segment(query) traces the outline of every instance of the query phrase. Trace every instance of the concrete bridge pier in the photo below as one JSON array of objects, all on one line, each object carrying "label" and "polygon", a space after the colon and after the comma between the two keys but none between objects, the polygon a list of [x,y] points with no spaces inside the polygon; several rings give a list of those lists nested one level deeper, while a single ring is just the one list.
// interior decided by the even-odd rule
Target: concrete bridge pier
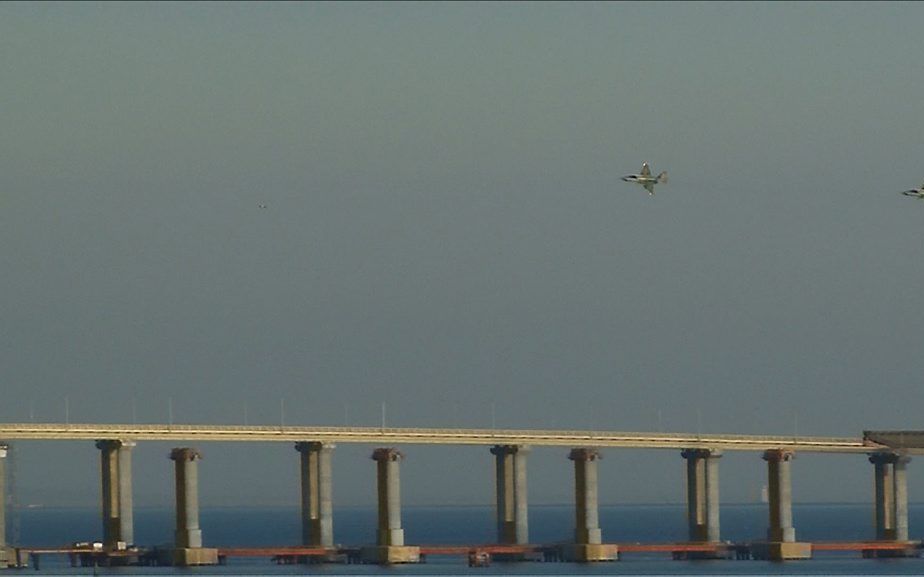
[{"label": "concrete bridge pier", "polygon": [[6,536],[6,508],[7,504],[6,491],[6,474],[5,465],[9,446],[0,442],[0,569],[7,568],[13,558],[12,553],[7,547]]},{"label": "concrete bridge pier", "polygon": [[301,455],[300,472],[301,488],[302,545],[333,548],[332,477],[331,457],[335,444],[318,442],[297,442],[294,447]]},{"label": "concrete bridge pier", "polygon": [[908,505],[907,472],[907,465],[910,461],[910,457],[897,455],[893,464],[894,498],[895,513],[894,514],[895,540],[900,541],[909,541]]},{"label": "concrete bridge pier", "polygon": [[[686,461],[687,501],[689,541],[694,542],[720,542],[719,458],[723,455],[721,451],[716,449],[686,449],[680,454]],[[714,554],[689,553],[688,558],[715,558]]]},{"label": "concrete bridge pier", "polygon": [[497,445],[489,449],[495,457],[496,471],[496,511],[498,542],[502,544],[529,544],[528,524],[527,471],[527,458],[530,448],[523,445]]},{"label": "concrete bridge pier", "polygon": [[171,451],[169,458],[175,462],[175,489],[176,511],[175,547],[171,552],[173,565],[181,566],[202,565],[218,564],[218,549],[202,547],[202,534],[199,523],[198,475],[197,462],[202,458],[198,450],[191,448],[176,448]]},{"label": "concrete bridge pier", "polygon": [[360,553],[363,562],[382,564],[415,563],[420,561],[420,547],[404,546],[404,533],[401,523],[400,478],[400,462],[404,455],[395,448],[379,448],[374,451],[371,458],[377,462],[378,523],[377,532],[377,547],[363,547]]},{"label": "concrete bridge pier", "polygon": [[893,471],[892,466],[895,455],[891,453],[875,453],[869,456],[869,460],[874,466],[875,529],[876,540],[892,540],[894,536],[893,518],[894,512],[894,488],[892,475]]},{"label": "concrete bridge pier", "polygon": [[755,558],[778,561],[811,558],[812,552],[811,543],[796,543],[792,517],[791,462],[795,455],[792,451],[780,449],[764,451],[763,458],[767,462],[768,470],[769,524],[766,543],[755,544],[751,549]]},{"label": "concrete bridge pier", "polygon": [[96,447],[100,450],[101,464],[101,484],[103,539],[104,547],[108,550],[120,550],[134,544],[133,527],[132,478],[132,450],[136,444],[132,441],[115,439],[105,439],[96,441]]},{"label": "concrete bridge pier", "polygon": [[718,460],[722,455],[721,451],[706,449],[687,449],[682,452],[682,456],[687,462],[687,500],[689,541],[694,542],[716,542],[720,540],[719,512],[719,491]]},{"label": "concrete bridge pier", "polygon": [[[875,531],[877,540],[892,541],[908,541],[908,517],[907,464],[911,458],[892,452],[879,452],[870,454],[869,461],[874,465],[875,495]],[[895,551],[865,551],[864,556],[873,557],[887,556],[891,557],[916,556],[914,549]]]},{"label": "concrete bridge pier", "polygon": [[602,457],[597,450],[590,448],[575,448],[570,451],[568,458],[574,462],[575,480],[575,544],[562,546],[561,557],[567,561],[583,562],[600,561],[614,561],[617,557],[617,545],[602,545],[602,534],[599,526],[598,505],[598,486],[597,461]]},{"label": "concrete bridge pier", "polygon": [[8,455],[9,447],[7,444],[0,442],[0,569],[11,568],[20,568],[27,567],[29,563],[29,554],[25,552],[21,552],[7,543],[6,528],[7,499],[6,478],[6,460]]}]

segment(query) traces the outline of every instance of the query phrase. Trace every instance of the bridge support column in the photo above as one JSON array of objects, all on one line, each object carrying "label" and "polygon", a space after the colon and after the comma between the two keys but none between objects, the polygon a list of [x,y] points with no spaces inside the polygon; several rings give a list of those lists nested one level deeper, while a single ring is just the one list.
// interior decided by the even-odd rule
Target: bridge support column
[{"label": "bridge support column", "polygon": [[874,466],[875,531],[877,540],[893,540],[895,536],[894,523],[894,491],[893,464],[896,459],[895,453],[875,453],[869,456],[869,460]]},{"label": "bridge support column", "polygon": [[175,462],[175,490],[176,510],[175,548],[172,552],[172,564],[181,566],[218,564],[217,549],[202,548],[202,534],[199,523],[198,476],[197,462],[201,459],[201,454],[194,448],[176,448],[171,451],[169,458]]},{"label": "bridge support column", "polygon": [[687,449],[682,452],[682,456],[687,462],[687,503],[689,540],[695,542],[720,542],[719,477],[718,460],[723,455],[719,449]]},{"label": "bridge support column", "polygon": [[617,559],[617,547],[613,545],[603,545],[598,515],[598,487],[597,460],[602,458],[597,450],[589,448],[575,448],[569,453],[568,458],[574,462],[575,480],[575,544],[562,546],[562,558],[567,561],[585,562],[596,561],[611,561]]},{"label": "bridge support column", "polygon": [[8,450],[8,445],[0,443],[0,569],[9,567],[12,558],[11,551],[8,550],[6,539],[6,508],[7,504],[6,493],[6,472],[5,467]]},{"label": "bridge support column", "polygon": [[[877,540],[892,541],[908,541],[908,502],[906,465],[911,460],[907,456],[891,452],[878,452],[870,454],[869,461],[874,465],[875,483],[875,531]],[[867,550],[863,552],[865,557],[896,557],[917,556],[916,550],[910,549],[881,551]]]},{"label": "bridge support column", "polygon": [[331,456],[335,445],[321,442],[297,442],[294,447],[301,453],[300,475],[301,479],[301,500],[302,544],[308,546],[333,547],[332,478]]},{"label": "bridge support column", "polygon": [[491,453],[495,455],[496,471],[496,511],[498,542],[502,544],[529,544],[528,526],[527,467],[527,457],[530,450],[528,446],[516,445],[498,445],[491,448]]},{"label": "bridge support column", "polygon": [[720,508],[719,485],[719,458],[723,455],[718,451],[711,451],[705,458],[706,470],[707,522],[706,537],[709,542],[716,542],[720,541]]},{"label": "bridge support column", "polygon": [[792,521],[791,462],[793,455],[792,451],[778,450],[769,450],[764,452],[763,459],[767,461],[768,471],[769,514],[770,526],[768,530],[768,540],[772,542],[795,542],[795,531]]},{"label": "bridge support column", "polygon": [[101,482],[103,541],[105,549],[114,550],[121,549],[134,544],[133,527],[132,478],[132,451],[136,443],[125,440],[108,439],[96,441],[96,447],[100,450],[101,466]]},{"label": "bridge support column", "polygon": [[909,537],[908,508],[907,469],[907,464],[911,459],[906,456],[897,456],[893,466],[894,492],[894,501],[895,511],[894,516],[895,540],[900,541],[908,541]]},{"label": "bridge support column", "polygon": [[377,463],[378,522],[377,533],[377,546],[364,548],[360,551],[363,561],[383,564],[406,563],[415,563],[419,561],[420,555],[419,547],[404,546],[404,533],[401,523],[400,480],[400,462],[404,455],[395,448],[379,448],[373,452],[372,457]]},{"label": "bridge support column", "polygon": [[721,451],[705,449],[687,449],[682,452],[682,456],[687,462],[687,500],[689,541],[719,541],[720,530],[719,525],[719,493],[718,460],[721,456]]},{"label": "bridge support column", "polygon": [[791,461],[794,457],[794,452],[786,450],[775,449],[765,451],[762,458],[768,462],[769,524],[767,535],[768,542],[753,545],[752,552],[755,558],[773,560],[810,559],[812,552],[811,543],[796,543],[792,515]]}]

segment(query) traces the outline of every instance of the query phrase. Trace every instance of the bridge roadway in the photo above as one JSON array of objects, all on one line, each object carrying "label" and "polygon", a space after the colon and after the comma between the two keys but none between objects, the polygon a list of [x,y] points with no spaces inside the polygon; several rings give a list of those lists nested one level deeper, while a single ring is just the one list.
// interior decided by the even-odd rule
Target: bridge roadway
[{"label": "bridge roadway", "polygon": [[[865,453],[889,447],[863,438],[782,436],[719,434],[621,432],[550,430],[472,429],[364,427],[248,426],[229,425],[123,424],[0,423],[0,440],[83,440],[120,439],[136,441],[226,441],[279,442],[316,441],[338,443],[355,443],[389,445],[406,444],[479,445],[525,445],[538,446],[685,449],[693,448],[756,451],[772,449],[786,449],[803,452],[840,453]],[[902,450],[909,454],[924,454],[924,447],[909,447]]]}]

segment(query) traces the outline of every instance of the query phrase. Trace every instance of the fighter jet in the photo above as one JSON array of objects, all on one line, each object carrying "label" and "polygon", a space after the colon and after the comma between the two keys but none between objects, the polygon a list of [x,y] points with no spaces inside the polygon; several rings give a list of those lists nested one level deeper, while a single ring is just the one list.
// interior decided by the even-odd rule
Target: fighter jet
[{"label": "fighter jet", "polygon": [[915,189],[910,189],[902,192],[902,194],[906,196],[913,197],[921,199],[924,199],[924,183],[921,186]]},{"label": "fighter jet", "polygon": [[667,171],[662,172],[656,177],[652,177],[648,163],[644,162],[639,174],[633,174],[622,177],[622,180],[628,182],[634,182],[640,184],[648,191],[649,195],[654,195],[654,185],[660,183],[667,183]]}]

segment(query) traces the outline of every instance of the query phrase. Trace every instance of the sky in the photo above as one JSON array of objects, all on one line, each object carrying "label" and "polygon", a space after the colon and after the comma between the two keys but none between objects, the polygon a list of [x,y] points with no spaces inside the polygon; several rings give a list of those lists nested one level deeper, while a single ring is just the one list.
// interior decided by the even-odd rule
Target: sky
[{"label": "sky", "polygon": [[[0,288],[0,421],[338,425],[379,426],[384,402],[388,426],[529,428],[857,436],[867,429],[921,429],[922,266],[924,203],[898,194],[924,182],[924,62],[921,58],[921,3],[553,3],[5,3],[0,4]],[[288,445],[205,444],[200,470],[203,506],[298,503],[297,453]],[[14,448],[17,499],[24,503],[73,506],[98,504],[98,453],[91,443],[17,442]],[[493,502],[493,462],[485,447],[406,447],[401,480],[405,504],[485,504]],[[679,503],[685,498],[680,452],[607,450],[600,469],[602,503]],[[861,456],[804,455],[793,466],[795,500],[871,502],[872,466]],[[374,504],[373,446],[341,446],[333,457],[336,506]],[[569,503],[574,489],[567,450],[535,448],[529,460],[531,503]],[[173,498],[168,443],[141,443],[135,450],[135,502],[168,507]],[[758,454],[729,452],[722,460],[722,498],[728,502],[754,502],[767,472]],[[645,162],[671,177],[653,196],[620,178]],[[910,463],[910,500],[924,500],[924,468]]]}]

